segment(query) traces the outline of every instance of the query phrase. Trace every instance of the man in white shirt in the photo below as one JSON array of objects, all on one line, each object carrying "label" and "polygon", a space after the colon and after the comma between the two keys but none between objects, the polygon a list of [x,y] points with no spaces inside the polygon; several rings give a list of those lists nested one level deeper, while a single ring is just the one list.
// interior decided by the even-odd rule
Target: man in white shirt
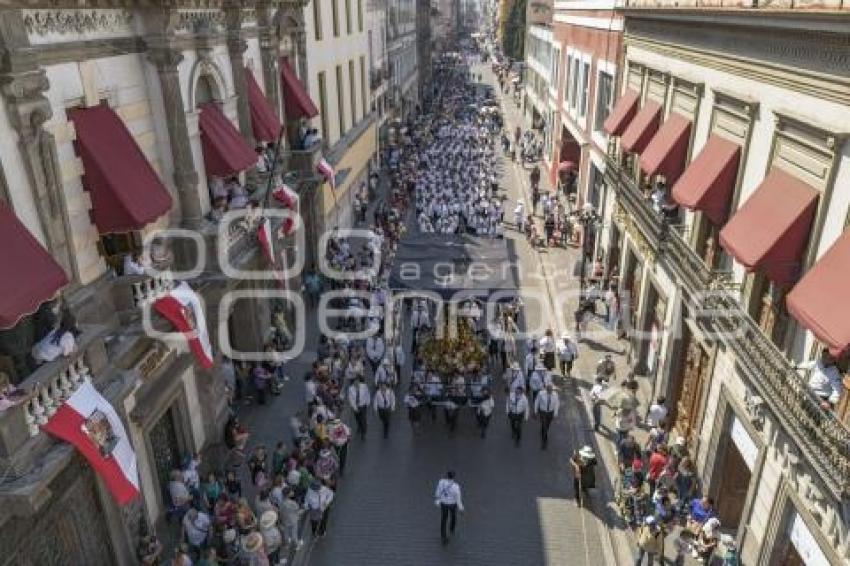
[{"label": "man in white shirt", "polygon": [[578,356],[578,351],[577,346],[568,333],[564,333],[561,338],[557,346],[557,350],[561,372],[564,377],[571,377],[571,374],[573,363]]},{"label": "man in white shirt", "polygon": [[529,404],[522,387],[517,387],[508,397],[506,401],[506,412],[510,423],[512,435],[516,445],[519,445],[521,438],[523,421],[529,420]]},{"label": "man in white shirt", "polygon": [[375,385],[376,387],[382,384],[387,384],[393,388],[397,382],[397,377],[393,368],[393,365],[390,359],[385,357],[380,365],[375,372],[374,376],[375,380]]},{"label": "man in white shirt", "polygon": [[390,418],[391,414],[395,411],[396,405],[395,393],[388,387],[386,383],[381,383],[378,390],[375,395],[374,402],[374,406],[383,426],[383,437],[387,439],[389,430]]},{"label": "man in white shirt", "polygon": [[386,350],[386,346],[383,337],[377,335],[375,336],[369,336],[366,341],[366,353],[372,367],[373,374],[375,372],[384,356]]},{"label": "man in white shirt", "polygon": [[819,359],[815,361],[809,362],[798,366],[797,369],[811,370],[807,385],[814,395],[818,397],[821,402],[822,407],[828,410],[838,403],[843,388],[841,375],[836,365],[835,359],[831,355],[828,349],[824,348]]},{"label": "man in white shirt", "polygon": [[546,450],[548,441],[548,432],[553,419],[557,417],[559,409],[559,400],[557,392],[555,392],[553,386],[550,382],[546,387],[537,397],[534,404],[535,413],[539,416],[541,424],[541,449]]},{"label": "man in white shirt", "polygon": [[537,397],[548,381],[552,381],[548,377],[548,373],[543,364],[538,364],[530,375],[528,384],[531,395],[531,402],[533,405],[536,401]]},{"label": "man in white shirt", "polygon": [[482,439],[486,437],[486,431],[495,406],[494,400],[488,388],[482,388],[482,398],[476,410],[476,417],[480,433]]},{"label": "man in white shirt", "polygon": [[[460,485],[455,480],[455,473],[451,470],[446,473],[446,477],[440,480],[437,485],[435,492],[435,504],[440,507],[441,513],[441,540],[444,545],[448,543],[449,538],[449,534],[453,535],[455,530],[456,522],[456,515],[458,510],[464,512],[464,507],[462,501]],[[449,533],[446,532],[447,522],[449,529]]]},{"label": "man in white shirt", "polygon": [[549,372],[555,369],[555,358],[556,346],[554,336],[551,329],[547,329],[544,336],[539,340],[539,348],[542,354],[543,362],[544,365]]},{"label": "man in white shirt", "polygon": [[200,555],[201,551],[206,545],[208,540],[211,524],[209,516],[205,513],[193,508],[186,513],[183,519],[183,527],[187,542],[196,555]]},{"label": "man in white shirt", "polygon": [[662,396],[658,396],[657,401],[650,406],[647,417],[647,425],[651,428],[657,428],[662,427],[668,414],[668,410],[665,404],[666,402],[666,398]]},{"label": "man in white shirt", "polygon": [[368,387],[365,382],[363,376],[359,376],[355,382],[349,387],[348,394],[348,401],[354,413],[357,425],[357,429],[360,434],[362,440],[365,440],[367,425],[367,416],[368,408],[371,402],[371,395]]}]

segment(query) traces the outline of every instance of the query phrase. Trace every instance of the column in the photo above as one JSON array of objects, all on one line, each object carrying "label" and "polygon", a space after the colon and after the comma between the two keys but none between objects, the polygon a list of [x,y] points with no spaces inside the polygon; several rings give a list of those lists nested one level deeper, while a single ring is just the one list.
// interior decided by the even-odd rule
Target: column
[{"label": "column", "polygon": [[44,128],[44,124],[53,116],[49,100],[43,94],[51,87],[44,71],[39,65],[36,53],[31,50],[23,22],[21,10],[5,10],[0,13],[0,50],[3,56],[0,65],[0,80],[4,100],[11,124],[18,134],[18,145],[32,192],[45,240],[45,246],[66,272],[72,281],[79,278],[78,268],[70,248],[73,242],[70,225],[67,216],[59,164],[54,136]]},{"label": "column", "polygon": [[243,14],[241,3],[228,3],[224,9],[227,28],[227,48],[233,76],[234,89],[237,99],[238,120],[241,133],[253,148],[256,144],[252,128],[250,108],[246,83],[244,59],[243,55],[247,48],[247,43],[244,38],[242,30]]},{"label": "column", "polygon": [[280,85],[281,80],[278,67],[279,49],[279,41],[274,22],[272,21],[270,4],[266,2],[259,2],[256,9],[262,67],[266,96],[283,124],[285,120],[285,112]]},{"label": "column", "polygon": [[148,49],[148,59],[157,67],[173,162],[173,176],[180,203],[183,224],[190,227],[199,225],[202,217],[200,197],[198,191],[199,177],[194,165],[179,78],[178,65],[183,59],[183,54],[169,46]]}]

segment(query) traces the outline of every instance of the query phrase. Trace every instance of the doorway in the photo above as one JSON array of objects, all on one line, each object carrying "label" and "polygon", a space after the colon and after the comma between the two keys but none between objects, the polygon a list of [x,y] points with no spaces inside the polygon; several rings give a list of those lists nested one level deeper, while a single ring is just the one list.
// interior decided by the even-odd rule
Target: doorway
[{"label": "doorway", "polygon": [[699,415],[710,369],[710,355],[695,338],[688,325],[683,323],[683,336],[680,361],[678,365],[678,371],[672,385],[672,409],[670,419],[674,424],[677,434],[686,438],[690,446],[696,446],[699,428]]},{"label": "doorway", "polygon": [[156,477],[161,491],[165,497],[170,474],[172,470],[181,468],[182,458],[182,453],[176,413],[173,404],[160,418],[148,433],[153,458]]},{"label": "doorway", "polygon": [[747,500],[747,495],[752,477],[751,468],[739,447],[739,443],[748,442],[752,458],[752,450],[757,450],[737,417],[732,416],[730,425],[727,429],[728,433],[724,436],[728,441],[722,443],[722,450],[721,459],[717,468],[719,480],[716,484],[716,496],[718,516],[724,528],[738,530]]}]

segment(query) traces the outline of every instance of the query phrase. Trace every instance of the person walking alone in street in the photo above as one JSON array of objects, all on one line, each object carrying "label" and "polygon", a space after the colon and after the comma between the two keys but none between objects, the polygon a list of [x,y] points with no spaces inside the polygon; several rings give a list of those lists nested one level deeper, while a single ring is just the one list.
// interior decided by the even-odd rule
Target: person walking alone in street
[{"label": "person walking alone in street", "polygon": [[357,426],[357,430],[362,440],[365,440],[367,425],[367,415],[369,406],[371,402],[371,394],[363,376],[361,374],[349,388],[348,395],[349,404],[353,410]]},{"label": "person walking alone in street", "polygon": [[388,386],[386,382],[382,382],[376,394],[374,400],[374,406],[383,426],[383,437],[388,438],[391,413],[395,411],[396,405],[395,393]]},{"label": "person walking alone in street", "polygon": [[557,417],[559,408],[559,400],[557,392],[554,391],[553,385],[550,382],[543,391],[536,397],[534,408],[535,414],[539,416],[541,425],[541,449],[547,449],[549,429],[553,419]]},{"label": "person walking alone in street", "polygon": [[512,435],[516,446],[519,446],[521,439],[523,422],[529,419],[529,404],[526,396],[525,396],[523,387],[517,387],[509,396],[506,402],[506,411],[510,423]]},{"label": "person walking alone in street", "polygon": [[461,495],[461,489],[459,485],[455,480],[455,475],[453,471],[449,470],[444,478],[439,481],[435,491],[435,504],[440,507],[441,513],[441,540],[443,545],[447,544],[449,540],[449,535],[453,535],[456,527],[456,516],[458,511],[463,512],[464,510]]},{"label": "person walking alone in street", "polygon": [[495,403],[489,389],[486,388],[481,391],[483,397],[476,410],[476,416],[481,438],[485,438],[490,419],[491,418]]},{"label": "person walking alone in street", "polygon": [[564,378],[571,377],[572,368],[574,362],[578,356],[578,349],[576,344],[571,338],[569,333],[564,333],[557,345],[557,350],[561,373]]}]

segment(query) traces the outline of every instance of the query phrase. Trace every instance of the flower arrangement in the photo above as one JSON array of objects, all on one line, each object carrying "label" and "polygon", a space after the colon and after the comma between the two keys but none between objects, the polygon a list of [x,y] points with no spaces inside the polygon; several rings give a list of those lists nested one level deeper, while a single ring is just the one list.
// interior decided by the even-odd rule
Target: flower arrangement
[{"label": "flower arrangement", "polygon": [[462,373],[482,367],[486,358],[486,352],[466,320],[462,319],[458,321],[457,331],[453,334],[449,332],[444,332],[442,337],[433,336],[425,339],[419,347],[418,352],[426,367],[436,372],[445,378],[458,373]]}]

